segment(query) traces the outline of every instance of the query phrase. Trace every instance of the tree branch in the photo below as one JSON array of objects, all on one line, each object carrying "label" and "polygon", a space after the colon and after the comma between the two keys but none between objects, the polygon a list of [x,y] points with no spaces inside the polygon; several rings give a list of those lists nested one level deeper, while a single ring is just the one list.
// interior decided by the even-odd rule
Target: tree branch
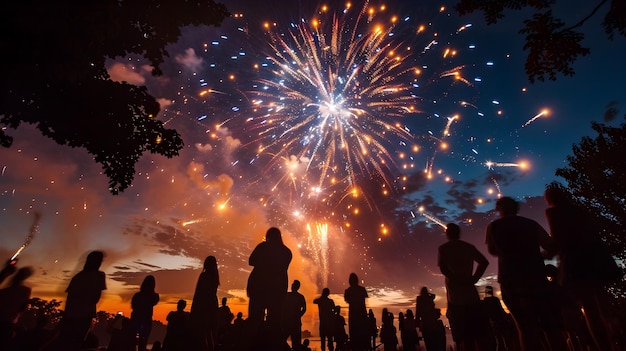
[{"label": "tree branch", "polygon": [[577,23],[567,28],[560,31],[559,33],[561,33],[572,30],[581,26],[589,19],[595,15],[595,13],[609,0],[602,0],[588,15]]}]

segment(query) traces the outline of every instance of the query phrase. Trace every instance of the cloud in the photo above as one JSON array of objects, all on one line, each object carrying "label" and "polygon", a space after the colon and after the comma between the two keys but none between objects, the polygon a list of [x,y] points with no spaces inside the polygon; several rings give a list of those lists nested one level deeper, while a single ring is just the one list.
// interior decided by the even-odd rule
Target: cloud
[{"label": "cloud", "polygon": [[[117,62],[107,69],[110,76],[111,80],[118,82],[126,82],[130,84],[137,85],[141,85],[145,84],[145,77],[140,73],[135,70],[134,66],[127,64]],[[144,68],[140,68],[140,72],[144,70]]]},{"label": "cloud", "polygon": [[193,48],[187,48],[184,54],[179,54],[175,56],[175,60],[180,64],[186,67],[192,71],[198,71],[201,67],[203,60],[201,57],[197,56]]},{"label": "cloud", "polygon": [[208,152],[212,150],[214,150],[213,149],[212,145],[207,143],[205,144],[199,143],[195,143],[194,145],[198,151],[203,152]]},{"label": "cloud", "polygon": [[162,98],[158,98],[157,101],[159,103],[160,107],[161,111],[162,110],[173,104],[173,101],[170,99]]},{"label": "cloud", "polygon": [[219,195],[228,195],[231,188],[234,182],[232,178],[225,174],[220,174],[215,178],[207,173],[205,173],[204,165],[196,162],[191,162],[188,167],[188,174],[190,178],[198,187],[207,191],[216,190]]}]

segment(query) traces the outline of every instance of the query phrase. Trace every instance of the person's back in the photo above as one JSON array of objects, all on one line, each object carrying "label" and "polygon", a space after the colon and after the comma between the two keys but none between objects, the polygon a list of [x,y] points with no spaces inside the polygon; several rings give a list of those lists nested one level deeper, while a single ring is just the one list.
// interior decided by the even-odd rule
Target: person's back
[{"label": "person's back", "polygon": [[249,265],[254,267],[253,268],[248,281],[247,292],[251,298],[261,295],[286,295],[288,288],[288,281],[287,270],[292,258],[292,252],[283,244],[280,231],[276,228],[270,228],[266,235],[266,241],[262,242],[255,247],[249,258]]},{"label": "person's back", "polygon": [[[501,217],[490,223],[487,228],[486,235],[486,242],[490,253],[498,257],[498,279],[500,283],[503,300],[516,322],[523,350],[528,351],[540,349],[544,332],[541,328],[541,324],[546,320],[546,314],[550,309],[549,303],[545,298],[547,284],[544,261],[541,249],[552,253],[554,249],[553,240],[543,228],[535,221],[517,215],[519,207],[518,202],[509,197],[502,197],[496,203],[496,209]],[[561,347],[565,343],[557,337],[548,337],[550,346]]]},{"label": "person's back", "polygon": [[186,306],[186,300],[179,300],[177,304],[177,310],[169,312],[166,318],[167,322],[167,329],[163,344],[164,349],[171,351],[185,351],[188,347],[188,340],[191,335],[189,318],[190,313],[184,310]]},{"label": "person's back", "polygon": [[541,237],[547,237],[547,233],[536,221],[516,215],[510,215],[498,219],[490,223],[487,230],[487,240],[490,252],[498,257],[498,279],[501,284],[525,285],[530,283],[535,284],[543,279],[544,260],[540,249],[544,241]]},{"label": "person's back", "polygon": [[90,318],[96,315],[96,305],[100,298],[102,290],[106,289],[104,284],[105,276],[103,272],[99,271],[81,271],[73,277],[66,291],[67,295],[66,304],[64,312],[64,318]]},{"label": "person's back", "polygon": [[319,324],[319,328],[321,347],[322,351],[326,350],[326,345],[332,351],[334,348],[333,342],[334,334],[335,314],[334,307],[335,309],[335,304],[333,300],[329,298],[330,292],[328,288],[324,288],[321,296],[313,300],[313,303],[318,305]]}]

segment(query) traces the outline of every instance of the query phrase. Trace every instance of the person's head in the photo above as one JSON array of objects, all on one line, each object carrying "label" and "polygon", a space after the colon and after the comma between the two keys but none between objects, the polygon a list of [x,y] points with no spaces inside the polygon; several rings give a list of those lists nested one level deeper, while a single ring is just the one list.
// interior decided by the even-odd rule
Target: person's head
[{"label": "person's head", "polygon": [[222,302],[222,306],[226,306],[227,304],[227,297],[223,297],[221,301]]},{"label": "person's head", "polygon": [[374,317],[374,313],[372,309],[369,309],[368,312],[368,316],[370,317]]},{"label": "person's head", "polygon": [[203,266],[203,272],[209,273],[209,275],[215,279],[218,285],[220,284],[219,279],[219,275],[217,263],[216,258],[213,256],[207,256],[205,260]]},{"label": "person's head", "polygon": [[104,257],[104,253],[101,251],[93,251],[88,254],[83,269],[85,271],[97,271],[100,267],[102,263]]},{"label": "person's head", "polygon": [[457,225],[453,223],[448,223],[450,224],[447,224],[445,232],[448,239],[449,240],[458,240],[460,237],[460,227]]},{"label": "person's head", "polygon": [[496,201],[496,205],[495,209],[499,212],[501,216],[509,216],[516,215],[519,210],[519,205],[517,201],[510,197],[502,197]]},{"label": "person's head", "polygon": [[356,273],[351,273],[349,277],[349,285],[352,286],[358,286],[358,275],[357,277]]},{"label": "person's head", "polygon": [[242,312],[238,312],[237,315],[237,319],[242,319],[243,315],[243,313]]},{"label": "person's head", "polygon": [[493,296],[494,294],[493,287],[491,286],[485,286],[485,294],[488,296]]},{"label": "person's head", "polygon": [[11,285],[20,285],[33,274],[33,270],[31,267],[27,266],[28,267],[23,267],[19,268],[11,280]]},{"label": "person's head", "polygon": [[140,291],[145,292],[154,292],[155,290],[156,283],[155,278],[153,275],[149,275],[144,278],[144,279],[140,287]]},{"label": "person's head", "polygon": [[182,299],[180,299],[177,303],[177,310],[180,311],[184,311],[184,308],[185,310],[187,304],[186,300]]},{"label": "person's head", "polygon": [[413,313],[411,309],[407,309],[406,312],[405,316],[408,318],[414,318],[414,317]]},{"label": "person's head", "polygon": [[324,297],[328,297],[330,293],[329,288],[323,288],[322,292],[322,296]]},{"label": "person's head", "polygon": [[310,343],[310,340],[307,338],[305,338],[302,343],[303,346],[308,347]]},{"label": "person's head", "polygon": [[556,186],[548,186],[544,193],[544,198],[549,207],[562,206],[567,206],[570,201],[569,195],[566,190],[560,187]]},{"label": "person's head", "polygon": [[203,264],[203,270],[206,271],[212,271],[216,269],[217,269],[217,262],[215,257],[213,256],[209,256],[205,258],[205,260]]},{"label": "person's head", "polygon": [[336,305],[334,309],[335,313],[338,315],[340,315],[341,311],[341,307],[340,305]]},{"label": "person's head", "polygon": [[299,280],[294,280],[291,286],[292,293],[293,292],[297,292],[299,289],[301,284]]},{"label": "person's head", "polygon": [[429,294],[428,288],[424,286],[420,290],[420,296],[428,296]]},{"label": "person's head", "polygon": [[273,244],[282,244],[282,237],[281,233],[279,229],[275,227],[272,227],[267,230],[266,235],[265,241],[268,243]]}]

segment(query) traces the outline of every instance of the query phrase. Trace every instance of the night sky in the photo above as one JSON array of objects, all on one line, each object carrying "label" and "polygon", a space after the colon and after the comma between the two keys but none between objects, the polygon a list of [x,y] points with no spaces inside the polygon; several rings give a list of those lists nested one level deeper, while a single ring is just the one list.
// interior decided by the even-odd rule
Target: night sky
[{"label": "night sky", "polygon": [[[140,57],[111,58],[108,67],[112,79],[147,86],[163,107],[158,118],[181,134],[186,144],[179,157],[171,159],[147,154],[140,160],[132,187],[116,197],[107,192],[107,179],[86,151],[59,146],[27,125],[8,133],[16,138],[13,147],[0,150],[0,254],[9,259],[28,237],[35,211],[42,214],[32,241],[19,256],[21,265],[33,265],[37,274],[28,280],[35,297],[64,299],[68,280],[80,269],[89,250],[104,250],[108,287],[98,309],[130,312],[130,298],[146,274],[154,274],[162,302],[154,309],[161,320],[180,298],[191,299],[202,262],[209,254],[217,257],[221,278],[219,297],[227,296],[233,309],[247,313],[245,287],[249,271],[248,256],[270,226],[281,227],[284,241],[294,254],[288,278],[302,281],[301,291],[310,302],[327,286],[340,305],[350,272],[356,272],[370,293],[368,308],[389,307],[393,313],[412,307],[419,289],[426,285],[438,296],[437,305],[445,308],[444,281],[436,265],[436,248],[446,241],[440,224],[460,223],[463,239],[475,244],[487,257],[483,230],[494,217],[493,208],[497,196],[511,196],[523,202],[521,213],[544,223],[542,191],[582,136],[591,135],[590,121],[600,121],[606,105],[613,100],[625,102],[624,38],[608,41],[596,17],[585,26],[591,54],[575,62],[576,76],[530,85],[524,73],[523,37],[517,33],[527,12],[514,13],[495,25],[485,26],[480,14],[459,17],[452,7],[455,2],[408,1],[359,3],[292,1],[288,7],[281,1],[239,1],[223,1],[233,15],[219,27],[187,28],[162,67],[164,76],[152,77],[148,63]],[[574,23],[591,10],[585,1],[578,6],[557,4],[554,14]],[[495,284],[496,262],[490,257],[491,264],[479,285]],[[311,306],[305,317],[305,328],[317,318],[317,310]],[[333,22],[342,37],[333,42]]]}]

